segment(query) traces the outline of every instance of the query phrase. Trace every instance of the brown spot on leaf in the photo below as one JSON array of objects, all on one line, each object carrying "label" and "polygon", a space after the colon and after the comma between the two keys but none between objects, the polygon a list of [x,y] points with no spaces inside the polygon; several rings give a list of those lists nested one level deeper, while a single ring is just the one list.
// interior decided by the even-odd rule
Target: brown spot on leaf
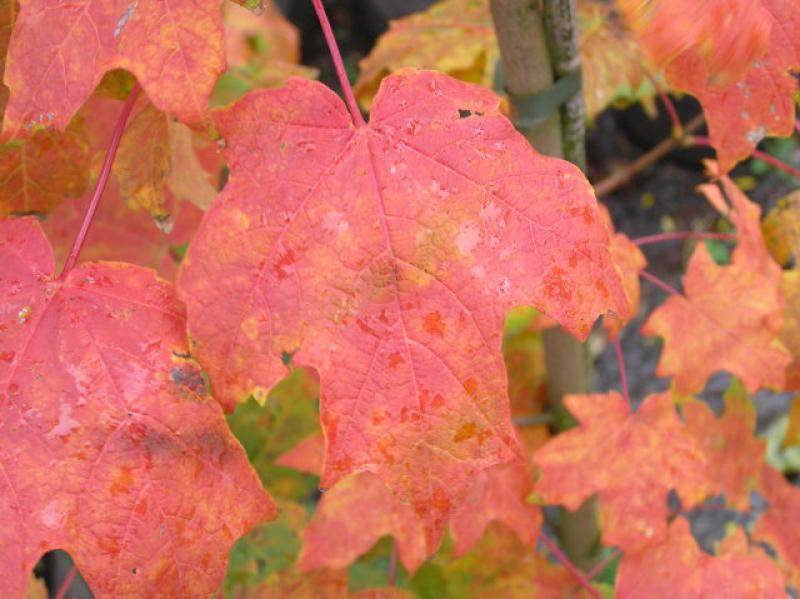
[{"label": "brown spot on leaf", "polygon": [[131,469],[127,467],[122,467],[114,478],[109,491],[113,494],[127,494],[133,483],[133,478]]},{"label": "brown spot on leaf", "polygon": [[467,394],[474,397],[475,393],[477,389],[477,380],[471,377],[464,381],[463,386]]},{"label": "brown spot on leaf", "polygon": [[454,436],[453,439],[454,442],[461,442],[467,440],[471,438],[475,435],[476,430],[476,426],[474,422],[468,422],[461,426]]},{"label": "brown spot on leaf", "polygon": [[405,362],[405,360],[399,352],[394,352],[388,356],[388,365],[390,369],[395,369],[399,365]]},{"label": "brown spot on leaf", "polygon": [[294,264],[294,257],[291,251],[288,251],[281,256],[274,266],[274,271],[279,281],[282,280],[290,275],[288,268]]},{"label": "brown spot on leaf", "polygon": [[433,335],[436,335],[442,337],[445,331],[445,327],[440,311],[430,312],[424,319],[423,326],[425,331]]}]

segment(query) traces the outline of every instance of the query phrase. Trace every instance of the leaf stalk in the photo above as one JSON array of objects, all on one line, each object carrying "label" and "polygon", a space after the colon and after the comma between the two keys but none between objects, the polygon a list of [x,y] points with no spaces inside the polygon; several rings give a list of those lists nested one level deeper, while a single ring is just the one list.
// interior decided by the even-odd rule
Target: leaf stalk
[{"label": "leaf stalk", "polygon": [[364,127],[366,124],[356,101],[352,86],[349,81],[341,54],[325,10],[323,5],[322,0],[312,0],[314,8],[325,38],[344,97],[350,113],[356,127]]},{"label": "leaf stalk", "polygon": [[126,125],[141,89],[141,85],[137,82],[125,102],[119,116],[108,147],[101,170],[88,207],[86,211],[79,231],[74,241],[59,277],[60,282],[64,280],[74,267],[79,256],[103,193],[106,187],[113,163]]}]

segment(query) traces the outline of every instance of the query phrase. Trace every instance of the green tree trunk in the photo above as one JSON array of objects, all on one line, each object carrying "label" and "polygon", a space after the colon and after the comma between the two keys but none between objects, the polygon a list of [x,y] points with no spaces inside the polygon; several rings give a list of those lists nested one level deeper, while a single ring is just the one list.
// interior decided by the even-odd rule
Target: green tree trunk
[{"label": "green tree trunk", "polygon": [[[490,5],[499,44],[506,91],[513,97],[531,94],[547,89],[553,84],[554,75],[560,77],[580,66],[580,55],[578,50],[575,0],[491,0]],[[591,370],[585,346],[558,327],[544,332],[549,399],[558,429],[564,429],[572,421],[563,405],[563,396],[572,393],[587,393],[591,387]],[[566,158],[585,170],[584,139],[585,135],[583,98],[579,93],[541,123],[519,130],[538,151],[547,155]],[[563,510],[560,531],[560,536],[565,552],[576,565],[587,568],[595,559],[599,535],[595,513],[595,500],[589,500],[574,513]]]}]

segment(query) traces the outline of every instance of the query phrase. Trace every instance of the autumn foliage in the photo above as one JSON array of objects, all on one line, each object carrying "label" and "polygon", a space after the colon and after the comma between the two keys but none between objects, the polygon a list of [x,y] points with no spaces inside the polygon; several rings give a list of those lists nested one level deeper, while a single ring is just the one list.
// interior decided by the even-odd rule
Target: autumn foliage
[{"label": "autumn foliage", "polygon": [[[765,216],[730,174],[766,137],[793,133],[800,61],[800,3],[796,0],[579,1],[578,24],[588,119],[616,104],[651,100],[665,90],[699,99],[715,154],[697,196],[729,226],[728,232],[669,233],[663,239],[721,238],[723,260],[702,241],[691,245],[680,290],[650,275],[644,246],[657,239],[631,239],[613,223],[582,170],[569,162],[541,154],[516,130],[496,79],[499,51],[487,0],[444,0],[423,13],[394,22],[361,64],[354,91],[340,70],[343,97],[314,79],[316,70],[299,65],[298,33],[275,8],[211,2],[0,0],[0,42],[4,73],[0,194],[0,597],[23,597],[39,588],[32,569],[50,549],[66,549],[96,597],[765,597],[779,597],[800,586],[800,490],[767,457],[767,442],[756,434],[756,395],[760,390],[794,393],[800,388],[800,199],[790,194]],[[641,280],[655,282],[667,296],[648,316],[640,332],[663,343],[656,375],[669,380],[665,392],[629,398],[620,350],[621,389],[564,398],[575,425],[557,435],[547,410],[542,329],[553,327],[614,344],[640,312]],[[573,510],[596,497],[601,565],[581,571],[559,549],[551,505]],[[694,515],[713,508],[741,514],[712,548],[693,534]],[[697,397],[719,371],[732,376],[719,411]],[[800,410],[795,404],[786,420],[782,449],[800,446]],[[326,33],[331,33],[319,0],[313,0]]]}]

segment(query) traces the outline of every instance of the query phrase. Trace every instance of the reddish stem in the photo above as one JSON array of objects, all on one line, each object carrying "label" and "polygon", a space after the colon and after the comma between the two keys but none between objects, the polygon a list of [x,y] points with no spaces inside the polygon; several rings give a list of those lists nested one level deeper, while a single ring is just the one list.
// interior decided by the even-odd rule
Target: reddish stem
[{"label": "reddish stem", "polygon": [[[769,154],[758,149],[754,149],[752,155],[753,157],[757,158],[778,169],[790,175],[795,178],[800,180],[800,171]],[[703,136],[692,136],[690,139],[692,145],[699,146],[709,147],[713,148],[713,146],[708,138]]]},{"label": "reddish stem", "polygon": [[711,239],[731,241],[738,239],[735,234],[704,232],[685,231],[681,232],[669,232],[640,237],[632,239],[632,242],[638,246],[661,242],[664,241],[694,239]]},{"label": "reddish stem", "polygon": [[798,134],[800,134],[800,120],[796,120],[795,123],[795,129]]},{"label": "reddish stem", "polygon": [[615,559],[621,555],[621,553],[617,548],[614,551],[594,565],[591,569],[587,572],[586,577],[588,580],[592,580],[600,574],[603,570],[609,564]]},{"label": "reddish stem", "polygon": [[664,92],[654,77],[649,72],[645,72],[647,77],[662,100],[672,123],[672,134],[674,138],[678,139],[683,136],[683,127],[676,109],[671,99],[666,92]]},{"label": "reddish stem", "polygon": [[54,596],[54,599],[63,599],[70,587],[74,581],[77,575],[77,568],[73,565],[62,582]]},{"label": "reddish stem", "polygon": [[325,37],[344,96],[353,120],[357,127],[365,126],[365,122],[356,101],[354,93],[349,81],[339,48],[334,36],[332,29],[323,5],[322,0],[312,0],[313,5]]},{"label": "reddish stem", "polygon": [[539,536],[540,540],[546,545],[548,549],[559,562],[573,575],[580,585],[585,589],[594,597],[598,599],[603,599],[598,590],[594,588],[586,577],[571,561],[562,551],[555,542],[551,539],[542,531]]},{"label": "reddish stem", "polygon": [[630,398],[625,363],[624,356],[621,345],[620,339],[618,336],[611,341],[614,347],[620,375],[620,380],[623,396],[626,402],[630,405]]},{"label": "reddish stem", "polygon": [[394,587],[396,582],[398,557],[397,541],[393,539],[388,572],[388,587]]},{"label": "reddish stem", "polygon": [[647,271],[643,271],[639,272],[641,277],[659,287],[663,290],[672,295],[682,295],[677,290],[659,278],[652,274]]},{"label": "reddish stem", "polygon": [[109,177],[111,172],[111,168],[127,122],[142,86],[137,83],[130,93],[120,113],[107,150],[99,177],[97,181],[88,207],[84,216],[83,221],[59,277],[63,281],[74,267],[84,243]]}]

